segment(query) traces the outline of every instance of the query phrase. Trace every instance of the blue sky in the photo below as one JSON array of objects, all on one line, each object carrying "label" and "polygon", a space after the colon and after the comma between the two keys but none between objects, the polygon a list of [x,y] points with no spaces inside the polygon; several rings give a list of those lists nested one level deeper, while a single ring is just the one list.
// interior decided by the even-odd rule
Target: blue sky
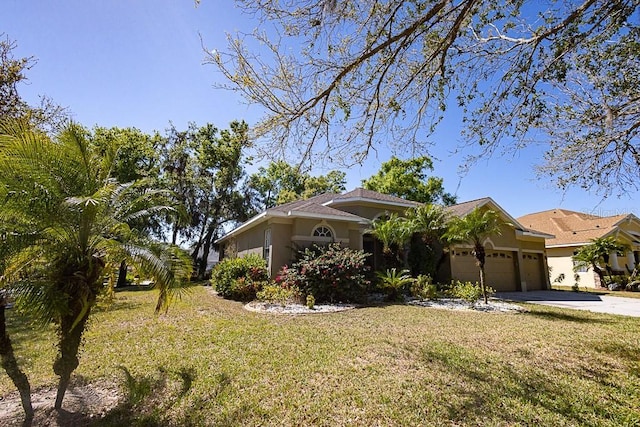
[{"label": "blue sky", "polygon": [[[201,125],[208,122],[224,128],[234,119],[244,119],[251,125],[261,117],[261,108],[245,105],[239,94],[213,88],[214,83],[224,83],[223,77],[212,65],[203,65],[204,56],[200,36],[208,49],[225,50],[227,32],[250,31],[257,23],[235,9],[232,1],[203,0],[197,8],[192,0],[4,0],[0,18],[0,32],[19,43],[15,55],[36,57],[37,65],[28,72],[29,83],[20,87],[20,92],[27,101],[36,103],[39,95],[47,95],[56,102],[69,108],[76,120],[86,126],[136,127],[146,132],[166,129],[170,121],[180,128],[185,128],[189,120]],[[606,199],[577,189],[562,192],[554,187],[552,182],[537,179],[532,166],[540,161],[540,148],[531,147],[513,156],[494,156],[475,165],[467,175],[460,177],[457,170],[464,156],[453,153],[460,140],[461,121],[456,112],[452,110],[432,139],[434,143],[435,175],[443,177],[447,190],[457,194],[459,202],[489,196],[515,217],[556,207],[605,215],[628,213],[640,214],[636,200],[639,192],[630,192],[628,197]],[[380,149],[376,157],[370,157],[362,167],[353,167],[347,171],[348,189],[359,186],[361,180],[372,175],[392,153]]]}]

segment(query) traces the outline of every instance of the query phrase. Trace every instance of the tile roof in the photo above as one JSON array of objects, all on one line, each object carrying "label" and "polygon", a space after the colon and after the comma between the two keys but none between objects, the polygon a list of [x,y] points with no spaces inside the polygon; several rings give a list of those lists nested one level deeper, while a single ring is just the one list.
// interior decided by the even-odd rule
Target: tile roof
[{"label": "tile roof", "polygon": [[561,209],[552,209],[546,211],[529,214],[518,218],[518,221],[526,227],[530,227],[547,233],[555,235],[555,238],[547,240],[547,246],[576,245],[589,243],[593,239],[606,236],[617,229],[618,225],[621,221],[629,216],[628,214],[604,217],[583,213]]}]

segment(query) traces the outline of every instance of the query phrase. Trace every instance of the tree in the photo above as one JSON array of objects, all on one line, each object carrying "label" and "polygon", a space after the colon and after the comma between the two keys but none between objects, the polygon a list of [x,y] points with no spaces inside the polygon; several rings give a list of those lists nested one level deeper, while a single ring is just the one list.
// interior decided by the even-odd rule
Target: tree
[{"label": "tree", "polygon": [[[113,165],[110,172],[110,177],[121,183],[126,183],[146,179],[151,187],[158,187],[159,165],[159,149],[165,141],[157,132],[153,135],[148,135],[135,128],[126,128],[122,129],[115,127],[110,128],[96,127],[87,135],[91,145],[94,145],[101,155],[113,157]],[[163,224],[167,217],[160,212],[156,215],[140,220],[136,219],[128,224],[131,228],[135,228],[139,233],[151,233],[158,237],[162,236],[164,231]],[[120,265],[115,287],[121,287],[126,285],[126,277],[128,269],[127,263],[123,260]],[[162,200],[154,200],[161,204],[168,204],[167,197],[161,197]],[[154,190],[147,190],[154,191],[158,196],[164,193]],[[170,217],[178,217],[173,210]]]},{"label": "tree", "polygon": [[593,239],[592,243],[581,247],[572,258],[576,263],[576,268],[583,267],[591,267],[598,276],[600,280],[601,286],[606,287],[607,283],[605,279],[605,270],[610,269],[609,262],[610,253],[625,252],[629,248],[612,236]]},{"label": "tree", "polygon": [[282,160],[269,163],[267,167],[260,167],[258,171],[250,176],[248,185],[253,194],[257,210],[260,211],[281,204],[300,199],[306,199],[327,192],[339,193],[345,190],[345,173],[337,170],[332,170],[325,175],[313,176]]},{"label": "tree", "polygon": [[411,224],[413,232],[410,245],[409,260],[414,274],[429,274],[432,278],[436,275],[439,263],[443,260],[442,241],[448,227],[450,217],[441,206],[432,204],[424,204],[412,209],[407,212],[407,217]]},{"label": "tree", "polygon": [[79,364],[78,353],[89,317],[99,294],[105,290],[104,277],[124,259],[153,280],[160,291],[156,312],[168,306],[172,292],[188,279],[191,269],[190,259],[179,248],[151,241],[128,226],[131,220],[144,217],[162,208],[143,201],[148,193],[138,191],[134,184],[121,184],[110,177],[114,156],[105,156],[88,142],[86,130],[72,123],[53,140],[25,122],[5,121],[0,126],[0,217],[15,245],[4,262],[1,285],[12,289],[18,307],[42,322],[55,322],[58,334],[58,353],[53,368],[59,379],[55,408],[60,409],[72,373]]},{"label": "tree", "polygon": [[456,217],[451,222],[445,236],[450,243],[469,243],[473,246],[472,253],[476,260],[476,264],[479,268],[480,278],[480,283],[485,304],[488,303],[485,280],[485,255],[484,240],[491,235],[500,235],[503,222],[498,213],[492,210],[484,210],[480,208],[476,208],[464,217]]},{"label": "tree", "polygon": [[611,189],[626,192],[628,185],[638,188],[640,165],[638,138],[640,130],[640,27],[637,1],[553,0],[548,2],[468,0],[392,0],[351,2],[331,0],[309,0],[294,2],[237,0],[237,5],[260,21],[255,33],[230,36],[227,51],[207,49],[208,58],[229,80],[228,88],[240,91],[248,102],[263,105],[267,113],[255,132],[272,137],[265,151],[308,161],[319,157],[357,163],[383,143],[413,153],[428,153],[428,137],[454,104],[462,110],[466,143],[480,146],[480,156],[503,150],[511,152],[533,142],[545,141],[548,154],[540,172],[555,177],[560,186],[577,185],[609,194]]},{"label": "tree", "polygon": [[26,73],[35,65],[36,61],[33,57],[14,58],[13,51],[17,46],[16,42],[9,39],[4,33],[0,33],[0,118],[22,118],[28,120],[34,125],[43,129],[49,130],[58,128],[67,119],[67,110],[55,104],[47,97],[41,97],[39,106],[31,106],[20,97],[18,90],[18,85],[27,81]]},{"label": "tree", "polygon": [[441,203],[445,205],[455,204],[456,200],[455,196],[444,191],[442,178],[427,176],[427,171],[433,171],[433,163],[429,157],[424,156],[406,160],[401,160],[394,156],[389,161],[382,163],[380,170],[374,175],[361,182],[364,188],[422,203]]},{"label": "tree", "polygon": [[244,122],[233,121],[230,125],[230,129],[219,130],[210,123],[198,128],[193,122],[186,131],[179,131],[173,127],[169,131],[166,144],[163,150],[163,185],[176,195],[175,203],[182,214],[173,225],[172,241],[175,242],[179,234],[187,241],[193,242],[192,256],[198,277],[202,279],[206,275],[207,261],[213,243],[223,231],[225,226],[246,220],[250,212],[248,195],[240,191],[244,175],[244,169],[242,165],[244,151],[250,146],[248,125]]},{"label": "tree", "polygon": [[407,218],[398,216],[397,214],[391,214],[390,216],[379,218],[373,221],[372,227],[368,232],[383,244],[383,254],[385,262],[385,268],[393,268],[401,266],[406,266],[408,262],[407,257],[407,244],[414,232],[413,225]]}]

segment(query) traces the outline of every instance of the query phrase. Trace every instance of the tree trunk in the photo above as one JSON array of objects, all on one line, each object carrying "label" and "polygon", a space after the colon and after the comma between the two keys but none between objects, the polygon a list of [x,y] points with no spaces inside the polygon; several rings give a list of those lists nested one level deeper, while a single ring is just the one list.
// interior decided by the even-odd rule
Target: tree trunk
[{"label": "tree trunk", "polygon": [[474,244],[473,254],[476,259],[480,272],[480,282],[484,303],[488,305],[488,299],[485,284],[485,266],[486,254],[483,244]]},{"label": "tree trunk", "polygon": [[19,392],[23,409],[25,414],[25,420],[23,425],[30,426],[34,416],[30,393],[30,385],[27,376],[19,367],[15,357],[13,347],[7,332],[6,327],[5,309],[7,301],[3,295],[0,295],[0,354],[3,368],[11,379]]},{"label": "tree trunk", "polygon": [[598,276],[600,280],[600,287],[605,288],[607,287],[606,280],[605,282],[605,277],[604,273],[600,267],[595,264],[592,264],[592,267],[594,271]]},{"label": "tree trunk", "polygon": [[178,225],[174,223],[172,231],[171,245],[175,245],[177,241],[177,239],[179,229]]},{"label": "tree trunk", "polygon": [[128,269],[128,268],[127,264],[125,260],[123,260],[120,265],[118,275],[118,279],[116,283],[116,287],[119,288],[126,286],[126,277]]},{"label": "tree trunk", "polygon": [[[83,315],[81,304],[76,304],[73,308],[70,313],[62,317],[59,329],[60,336],[58,356],[53,366],[55,374],[59,376],[59,382],[55,404],[55,409],[60,409],[67,389],[70,381],[71,374],[77,367],[79,363],[78,357],[78,353],[82,338],[91,309],[95,301],[95,297],[88,301],[89,307]],[[76,320],[80,315],[81,317],[77,324],[72,328]]]},{"label": "tree trunk", "polygon": [[204,280],[208,263],[208,258],[211,246],[213,236],[215,229],[214,224],[211,225],[204,239],[202,249],[202,258],[200,259],[200,263],[198,267],[198,280]]}]

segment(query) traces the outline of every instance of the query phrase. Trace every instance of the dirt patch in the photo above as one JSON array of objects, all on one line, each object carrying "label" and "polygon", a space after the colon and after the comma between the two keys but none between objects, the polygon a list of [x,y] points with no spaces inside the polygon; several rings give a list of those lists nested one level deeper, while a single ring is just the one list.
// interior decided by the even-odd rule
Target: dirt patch
[{"label": "dirt patch", "polygon": [[[43,388],[33,391],[31,395],[35,415],[32,426],[39,426],[63,427],[71,426],[87,426],[103,418],[123,400],[122,390],[115,384],[104,381],[100,382],[84,384],[74,384],[69,387],[65,396],[62,409],[58,411],[53,408],[56,396],[56,391],[55,387]],[[0,397],[0,426],[22,426],[24,415],[18,392],[14,392],[8,395]]]}]

